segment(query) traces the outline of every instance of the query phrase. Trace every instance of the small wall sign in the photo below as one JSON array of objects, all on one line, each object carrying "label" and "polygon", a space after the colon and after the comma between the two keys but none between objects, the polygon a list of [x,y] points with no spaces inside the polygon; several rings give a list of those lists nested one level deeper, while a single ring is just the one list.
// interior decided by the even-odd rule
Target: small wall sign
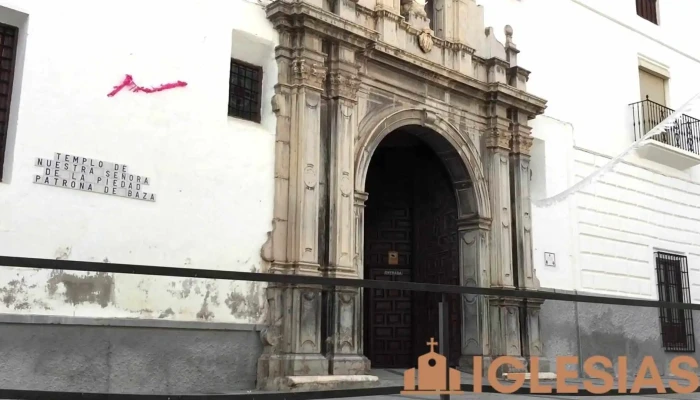
[{"label": "small wall sign", "polygon": [[403,276],[403,272],[399,270],[385,270],[384,273],[384,275]]},{"label": "small wall sign", "polygon": [[394,251],[389,251],[388,254],[388,264],[391,265],[398,265],[398,260],[399,260],[398,256],[398,252]]},{"label": "small wall sign", "polygon": [[42,167],[42,172],[34,176],[33,183],[65,188],[87,192],[98,193],[139,200],[155,202],[155,194],[150,192],[150,178],[130,173],[126,165],[62,153],[55,153],[53,159],[35,158],[35,167]]},{"label": "small wall sign", "polygon": [[545,266],[554,267],[556,266],[555,255],[554,253],[545,252],[544,254],[545,262]]}]

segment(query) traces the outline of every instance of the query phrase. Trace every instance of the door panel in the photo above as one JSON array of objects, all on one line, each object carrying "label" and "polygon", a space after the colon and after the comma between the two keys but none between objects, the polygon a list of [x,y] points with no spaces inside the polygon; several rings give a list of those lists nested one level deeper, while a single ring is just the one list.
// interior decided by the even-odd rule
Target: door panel
[{"label": "door panel", "polygon": [[[367,189],[369,196],[365,212],[365,276],[369,279],[412,282],[412,175],[411,164],[413,152],[409,149],[380,149],[374,153],[371,169],[367,179]],[[410,292],[367,289],[365,327],[367,340],[365,344],[366,354],[372,363],[372,367],[389,368],[409,367],[414,364],[414,357],[412,334],[412,296]],[[397,264],[389,265],[389,251],[398,252]]]},{"label": "door panel", "polygon": [[[415,227],[415,278],[417,282],[456,285],[460,285],[458,258],[457,209],[455,196],[449,176],[434,153],[426,151],[419,156],[416,180],[414,221]],[[418,349],[424,348],[432,336],[439,342],[439,316],[438,305],[443,295],[439,293],[416,293],[416,303],[424,306],[416,309],[416,320],[427,321],[417,326],[415,344]],[[449,310],[449,335],[450,365],[457,365],[461,352],[461,303],[458,295],[449,295],[447,298]]]},{"label": "door panel", "polygon": [[[457,233],[457,203],[450,179],[439,159],[428,147],[408,147],[378,148],[373,156],[366,187],[369,195],[365,211],[365,275],[367,279],[437,283],[459,285]],[[442,294],[367,289],[365,293],[365,352],[372,362],[372,367],[387,368],[399,368],[415,366],[417,358],[428,350],[426,343],[433,337],[438,341],[438,304]],[[449,296],[450,363],[455,366],[461,354],[460,307],[459,296]],[[398,252],[398,263],[389,265],[389,251]]]}]

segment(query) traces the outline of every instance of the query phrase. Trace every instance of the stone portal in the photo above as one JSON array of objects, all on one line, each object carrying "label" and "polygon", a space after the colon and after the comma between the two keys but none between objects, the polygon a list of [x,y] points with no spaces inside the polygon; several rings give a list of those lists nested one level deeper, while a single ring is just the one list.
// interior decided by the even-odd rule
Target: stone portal
[{"label": "stone portal", "polygon": [[[277,116],[274,227],[261,252],[272,273],[364,279],[388,276],[395,280],[402,275],[381,272],[384,259],[366,250],[375,225],[373,204],[371,163],[386,157],[384,140],[392,133],[414,136],[436,159],[427,164],[443,168],[416,170],[415,181],[425,182],[410,198],[422,206],[413,209],[413,241],[427,250],[411,252],[411,263],[440,266],[433,275],[431,269],[411,268],[411,279],[487,287],[538,289],[532,265],[529,183],[529,151],[532,141],[528,121],[544,111],[545,101],[525,92],[529,72],[518,65],[512,29],[505,28],[505,45],[497,40],[492,29],[483,27],[483,9],[472,0],[429,1],[430,12],[421,11],[422,4],[408,0],[327,1],[323,0],[277,0],[267,5],[267,13],[281,37],[276,52],[279,75],[272,103]],[[317,380],[341,387],[366,382],[371,362],[396,366],[415,356],[415,343],[429,333],[410,328],[410,334],[397,325],[385,342],[376,330],[368,337],[368,317],[378,316],[375,295],[348,286],[326,291],[312,285],[269,285],[268,290],[268,327],[263,335],[265,350],[258,364],[258,387],[272,389],[300,388],[301,377],[325,376]],[[539,355],[539,304],[508,298],[465,296],[454,299],[452,319],[459,327],[450,361],[468,369],[472,355],[484,355],[486,368],[490,358],[505,355],[525,358]],[[436,319],[430,308],[417,315],[414,306],[409,313],[382,316],[411,326],[416,318]],[[402,351],[390,357],[377,346],[399,346]],[[400,239],[394,238],[393,256],[401,263]],[[391,307],[404,307],[400,293]],[[445,193],[438,198],[429,196],[434,190]]]}]

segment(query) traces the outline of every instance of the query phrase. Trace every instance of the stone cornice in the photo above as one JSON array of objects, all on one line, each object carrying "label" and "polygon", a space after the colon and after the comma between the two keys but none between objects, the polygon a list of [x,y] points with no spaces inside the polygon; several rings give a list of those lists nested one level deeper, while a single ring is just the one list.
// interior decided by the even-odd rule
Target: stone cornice
[{"label": "stone cornice", "polygon": [[482,94],[481,98],[487,100],[488,84],[479,80],[457,72],[451,69],[399,48],[381,42],[373,43],[373,44],[362,53],[364,57],[417,77],[431,80],[434,83],[442,86],[446,89],[454,89],[468,94],[474,96],[476,91]]},{"label": "stone cornice", "polygon": [[[303,2],[290,2],[278,0],[267,6],[267,15],[277,29],[301,30],[308,29],[321,35],[335,38],[360,50],[364,58],[389,66],[406,74],[410,74],[423,79],[427,79],[444,88],[472,97],[488,101],[496,101],[525,111],[531,118],[544,112],[546,101],[514,87],[501,83],[487,83],[466,75],[395,46],[379,41],[380,36],[378,32],[351,21],[346,20],[333,13],[311,6]],[[453,43],[434,37],[435,45],[439,47],[457,48],[472,54],[474,49],[460,43]],[[484,64],[501,62],[495,59],[488,60],[472,55],[473,59]],[[387,10],[371,11],[375,18],[378,13],[397,15]],[[407,26],[407,33],[419,33],[417,29]],[[517,70],[521,75],[525,70],[521,68]],[[278,48],[285,46],[281,44]]]},{"label": "stone cornice", "polygon": [[302,2],[295,2],[291,3],[286,1],[278,0],[271,3],[266,7],[267,17],[272,21],[276,29],[284,27],[291,29],[307,28],[325,35],[331,36],[344,41],[349,44],[353,44],[360,47],[364,47],[370,42],[379,40],[379,33],[376,31],[340,17],[330,12],[314,7]]},{"label": "stone cornice", "polygon": [[487,84],[490,95],[490,100],[508,105],[524,111],[528,114],[528,118],[531,119],[538,115],[543,114],[546,108],[547,101],[531,94],[502,83],[495,82]]}]

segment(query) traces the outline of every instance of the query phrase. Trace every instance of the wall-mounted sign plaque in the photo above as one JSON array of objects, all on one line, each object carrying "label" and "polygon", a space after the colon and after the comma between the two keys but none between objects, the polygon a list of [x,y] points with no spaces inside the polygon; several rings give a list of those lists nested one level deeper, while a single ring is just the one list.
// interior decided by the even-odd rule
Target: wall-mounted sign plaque
[{"label": "wall-mounted sign plaque", "polygon": [[398,265],[399,258],[398,256],[398,252],[394,251],[389,251],[388,254],[388,264],[391,265]]},{"label": "wall-mounted sign plaque", "polygon": [[34,183],[83,191],[117,196],[140,200],[155,202],[155,194],[150,192],[150,178],[130,173],[126,165],[62,153],[55,153],[53,159],[47,159],[39,158],[35,159],[35,166],[42,168],[42,172],[34,176]]}]

